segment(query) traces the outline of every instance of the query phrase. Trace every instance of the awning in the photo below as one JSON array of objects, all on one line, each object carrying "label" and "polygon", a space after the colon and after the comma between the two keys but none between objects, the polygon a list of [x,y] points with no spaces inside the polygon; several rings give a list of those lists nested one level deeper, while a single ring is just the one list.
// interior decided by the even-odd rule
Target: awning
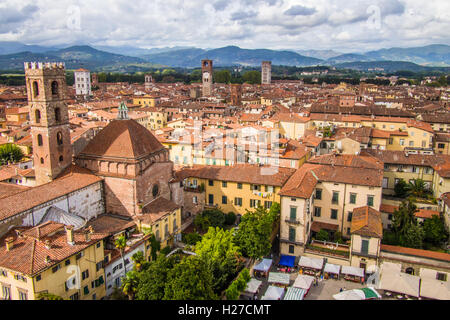
[{"label": "awning", "polygon": [[359,290],[346,290],[348,291],[343,291],[337,294],[333,295],[333,298],[336,300],[365,300],[365,295],[363,291]]},{"label": "awning", "polygon": [[311,230],[315,232],[318,232],[323,229],[325,230],[336,231],[340,228],[338,227],[340,226],[336,225],[322,222],[314,221],[313,222],[311,225]]},{"label": "awning", "polygon": [[364,270],[363,268],[348,266],[343,266],[341,272],[342,274],[356,276],[360,277],[364,277],[365,275]]},{"label": "awning", "polygon": [[306,293],[306,290],[294,287],[290,287],[288,288],[283,300],[303,300]]},{"label": "awning", "polygon": [[366,287],[368,288],[362,288],[357,290],[361,290],[363,291],[365,295],[365,299],[374,299],[381,298],[381,296],[375,289],[371,287]]},{"label": "awning", "polygon": [[339,265],[332,264],[328,263],[326,263],[324,268],[324,272],[327,273],[331,273],[339,275],[340,273],[341,266]]},{"label": "awning", "polygon": [[283,273],[271,272],[269,273],[268,282],[270,283],[274,283],[286,285],[289,285],[290,281],[290,274],[288,273]]},{"label": "awning", "polygon": [[410,296],[419,297],[420,277],[400,272],[393,272],[385,271],[381,273],[379,285],[378,289],[399,293],[406,294]]},{"label": "awning", "polygon": [[280,261],[279,263],[280,265],[290,267],[294,267],[295,260],[295,256],[283,255],[281,255]]},{"label": "awning", "polygon": [[261,300],[280,300],[283,298],[284,294],[284,288],[282,288],[274,286],[269,286]]},{"label": "awning", "polygon": [[303,256],[302,257],[301,255],[300,260],[298,265],[301,267],[304,267],[318,270],[322,270],[323,264],[323,258],[314,258]]},{"label": "awning", "polygon": [[272,263],[272,259],[263,259],[259,264],[255,266],[253,270],[257,271],[261,271],[266,272],[270,270]]},{"label": "awning", "polygon": [[426,298],[434,299],[439,300],[450,300],[450,281],[442,281],[430,278],[421,278],[420,291],[420,296]]},{"label": "awning", "polygon": [[251,278],[249,282],[247,284],[247,288],[246,286],[245,292],[254,294],[255,293],[256,293],[261,286],[262,282],[263,281],[256,280],[258,279]]},{"label": "awning", "polygon": [[400,273],[401,271],[401,264],[399,263],[383,262],[381,266],[380,274],[381,273],[385,272],[389,272]]},{"label": "awning", "polygon": [[293,287],[299,288],[302,289],[309,290],[311,286],[314,281],[314,277],[307,275],[298,275],[293,285]]}]

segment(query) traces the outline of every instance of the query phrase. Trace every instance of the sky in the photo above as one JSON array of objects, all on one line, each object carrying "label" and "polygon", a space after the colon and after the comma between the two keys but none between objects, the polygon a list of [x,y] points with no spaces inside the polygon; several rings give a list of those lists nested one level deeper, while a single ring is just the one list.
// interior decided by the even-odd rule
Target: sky
[{"label": "sky", "polygon": [[71,44],[79,44],[140,47],[144,48],[182,46],[190,46],[204,48],[215,48],[231,45],[249,49],[333,50],[341,52],[362,52],[392,47],[409,47],[433,44],[450,44],[450,0],[444,0],[307,0],[100,0],[0,0],[0,41],[19,41],[24,43],[48,46]]}]

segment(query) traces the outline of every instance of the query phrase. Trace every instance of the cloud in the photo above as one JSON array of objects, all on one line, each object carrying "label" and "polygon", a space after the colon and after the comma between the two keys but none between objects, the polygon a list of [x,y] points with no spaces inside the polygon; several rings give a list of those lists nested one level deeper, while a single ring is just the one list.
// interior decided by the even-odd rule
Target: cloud
[{"label": "cloud", "polygon": [[311,15],[317,12],[315,8],[310,8],[299,5],[295,5],[297,6],[293,6],[284,12],[285,15],[294,16],[299,16],[297,15],[306,16]]},{"label": "cloud", "polygon": [[236,12],[231,15],[231,20],[235,21],[239,20],[243,20],[249,18],[256,17],[258,13],[253,11],[248,11],[250,12]]}]

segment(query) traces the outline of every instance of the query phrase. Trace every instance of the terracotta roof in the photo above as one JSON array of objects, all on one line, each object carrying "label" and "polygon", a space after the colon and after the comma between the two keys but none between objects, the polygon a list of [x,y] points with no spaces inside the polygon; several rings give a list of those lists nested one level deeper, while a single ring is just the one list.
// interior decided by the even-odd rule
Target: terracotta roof
[{"label": "terracotta roof", "polygon": [[102,178],[96,176],[87,170],[73,165],[67,169],[60,177],[51,182],[16,193],[8,197],[4,198],[0,201],[0,220],[2,220],[20,213],[42,204],[98,182],[102,180]]},{"label": "terracotta roof", "polygon": [[429,258],[431,259],[443,261],[450,262],[450,254],[446,253],[439,252],[419,249],[409,248],[404,247],[396,246],[381,244],[381,251],[383,251],[401,254],[406,255],[423,257],[424,258]]},{"label": "terracotta roof", "polygon": [[142,210],[142,214],[137,218],[145,223],[152,224],[167,215],[172,213],[180,207],[175,203],[162,197],[159,197],[143,207]]},{"label": "terracotta roof", "polygon": [[315,232],[318,232],[323,229],[327,230],[336,231],[337,231],[339,227],[338,225],[321,222],[317,221],[313,221],[311,225],[311,230]]},{"label": "terracotta roof", "polygon": [[164,149],[164,147],[153,134],[140,124],[133,120],[115,120],[110,122],[107,126],[96,135],[79,155],[79,157],[88,156],[114,158],[138,159]]},{"label": "terracotta roof", "polygon": [[383,169],[384,167],[382,162],[378,159],[374,157],[370,156],[353,155],[339,154],[327,154],[319,156],[314,156],[308,160],[309,163],[322,164],[339,166],[356,167],[362,168]]},{"label": "terracotta roof", "polygon": [[[6,268],[28,275],[34,275],[57,264],[71,256],[107,237],[109,235],[95,232],[90,235],[90,240],[86,240],[84,231],[73,231],[74,237],[74,245],[67,244],[67,237],[63,224],[50,221],[22,232],[20,237],[15,236],[13,248],[9,251],[6,250],[5,239],[0,240],[0,266]],[[45,241],[49,241],[51,248],[46,247]],[[46,257],[50,257],[50,262],[46,262]]]},{"label": "terracotta roof", "polygon": [[85,226],[92,226],[96,232],[103,233],[111,235],[119,232],[131,227],[135,226],[134,222],[129,220],[124,217],[119,217],[108,214],[102,214],[93,220],[89,221]]},{"label": "terracotta roof", "polygon": [[[226,181],[255,184],[260,185],[283,186],[284,184],[295,171],[295,169],[279,167],[270,167],[246,164],[239,164],[232,166],[214,166],[194,165],[193,168],[185,168],[178,172],[177,175],[181,180],[190,177],[194,177],[212,180]],[[274,172],[271,170],[277,170]]]},{"label": "terracotta roof", "polygon": [[368,206],[363,206],[365,207],[355,208],[353,211],[351,227],[351,234],[357,234],[365,236],[373,237],[382,238],[383,234],[382,220],[380,212]]},{"label": "terracotta roof", "polygon": [[0,182],[0,199],[5,198],[17,193],[30,189],[30,187],[19,185],[7,183],[4,183]]}]

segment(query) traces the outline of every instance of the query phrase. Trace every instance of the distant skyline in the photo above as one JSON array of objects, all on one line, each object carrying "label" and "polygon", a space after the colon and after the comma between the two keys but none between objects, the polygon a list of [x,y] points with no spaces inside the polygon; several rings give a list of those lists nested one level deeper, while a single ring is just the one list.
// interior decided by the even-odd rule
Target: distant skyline
[{"label": "distant skyline", "polygon": [[248,49],[333,50],[341,52],[363,52],[393,47],[411,47],[435,44],[450,44],[450,0],[363,0],[355,1],[321,0],[187,0],[118,0],[110,1],[62,0],[58,1],[40,0],[3,0],[0,4],[0,41],[17,41],[27,44],[50,46],[78,44],[139,47],[143,48],[185,46],[204,48],[214,48],[233,45]]}]

